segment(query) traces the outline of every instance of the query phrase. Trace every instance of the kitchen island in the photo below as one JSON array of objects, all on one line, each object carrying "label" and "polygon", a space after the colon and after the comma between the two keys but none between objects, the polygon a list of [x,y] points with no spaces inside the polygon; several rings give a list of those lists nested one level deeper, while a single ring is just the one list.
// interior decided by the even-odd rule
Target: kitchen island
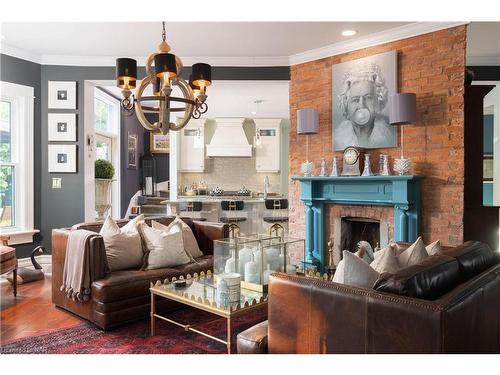
[{"label": "kitchen island", "polygon": [[[246,221],[239,223],[241,229],[241,233],[245,234],[256,233],[268,233],[270,224],[263,221],[264,216],[273,216],[273,210],[267,210],[265,206],[265,199],[260,197],[242,196],[217,196],[198,195],[194,196],[180,196],[175,200],[165,200],[160,203],[167,205],[167,215],[174,215],[178,213],[179,202],[202,202],[202,211],[192,212],[183,212],[180,216],[188,216],[194,218],[202,218],[212,222],[219,222],[221,217],[226,216],[230,216],[247,217]],[[221,208],[221,200],[240,200],[244,202],[244,208],[240,211],[223,211]],[[288,211],[284,209],[282,213],[276,212],[276,216],[288,216]],[[274,194],[270,199],[276,198],[277,199],[284,198]]]}]

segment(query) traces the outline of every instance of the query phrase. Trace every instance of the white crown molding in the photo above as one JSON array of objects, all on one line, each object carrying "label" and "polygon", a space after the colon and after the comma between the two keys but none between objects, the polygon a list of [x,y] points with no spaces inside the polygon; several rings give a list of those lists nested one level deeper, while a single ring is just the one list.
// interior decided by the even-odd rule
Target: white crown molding
[{"label": "white crown molding", "polygon": [[38,54],[29,51],[16,47],[10,45],[2,42],[0,45],[0,53],[11,56],[17,58],[29,61],[40,64],[42,63],[42,56]]},{"label": "white crown molding", "polygon": [[294,65],[312,61],[345,53],[382,44],[412,37],[466,24],[469,22],[416,22],[410,24],[375,33],[365,36],[336,43],[296,54],[290,56],[289,64]]},{"label": "white crown molding", "polygon": [[466,65],[469,66],[496,66],[500,65],[500,54],[491,54],[493,55],[481,56],[467,56],[466,59]]}]

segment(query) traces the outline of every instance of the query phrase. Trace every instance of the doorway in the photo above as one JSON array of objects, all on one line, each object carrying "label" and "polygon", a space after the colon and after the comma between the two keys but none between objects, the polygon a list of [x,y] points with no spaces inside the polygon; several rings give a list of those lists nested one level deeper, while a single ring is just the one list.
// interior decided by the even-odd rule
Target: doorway
[{"label": "doorway", "polygon": [[120,128],[120,102],[114,97],[98,87],[94,87],[93,107],[94,141],[95,148],[94,161],[100,159],[107,160],[113,164],[115,171],[114,180],[112,184],[111,195],[111,202],[112,206],[109,214],[114,218],[120,218]]}]

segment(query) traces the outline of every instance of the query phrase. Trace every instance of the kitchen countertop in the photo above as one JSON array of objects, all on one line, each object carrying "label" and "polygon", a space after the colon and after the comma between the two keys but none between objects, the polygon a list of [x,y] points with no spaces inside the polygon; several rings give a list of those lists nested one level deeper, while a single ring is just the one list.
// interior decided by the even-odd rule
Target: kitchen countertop
[{"label": "kitchen countertop", "polygon": [[[234,196],[222,196],[218,197],[210,196],[179,196],[177,200],[164,200],[159,203],[165,204],[182,202],[189,201],[201,201],[207,203],[219,203],[223,200],[242,200],[246,203],[265,203],[265,198],[260,198],[245,196],[236,197]],[[274,198],[279,199],[284,197],[281,195],[276,196],[268,197],[269,199]]]}]

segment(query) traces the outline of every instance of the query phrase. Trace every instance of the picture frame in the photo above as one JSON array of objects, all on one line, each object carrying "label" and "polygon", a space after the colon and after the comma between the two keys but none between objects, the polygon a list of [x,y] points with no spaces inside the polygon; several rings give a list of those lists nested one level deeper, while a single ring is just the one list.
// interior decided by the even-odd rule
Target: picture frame
[{"label": "picture frame", "polygon": [[77,173],[77,145],[66,145],[48,144],[48,173]]},{"label": "picture frame", "polygon": [[150,132],[150,152],[153,153],[161,153],[168,154],[170,151],[170,132],[165,135],[161,134],[163,133]]},{"label": "picture frame", "polygon": [[373,55],[332,65],[332,150],[339,151],[352,146],[367,149],[397,147],[397,128],[389,124],[389,97],[397,92],[398,85],[397,78],[397,51],[393,50],[387,52]]},{"label": "picture frame", "polygon": [[77,142],[77,118],[75,113],[48,113],[48,142]]},{"label": "picture frame", "polygon": [[48,109],[77,109],[77,81],[48,81]]},{"label": "picture frame", "polygon": [[138,138],[137,134],[134,134],[129,132],[127,136],[127,169],[137,169],[137,148]]}]

